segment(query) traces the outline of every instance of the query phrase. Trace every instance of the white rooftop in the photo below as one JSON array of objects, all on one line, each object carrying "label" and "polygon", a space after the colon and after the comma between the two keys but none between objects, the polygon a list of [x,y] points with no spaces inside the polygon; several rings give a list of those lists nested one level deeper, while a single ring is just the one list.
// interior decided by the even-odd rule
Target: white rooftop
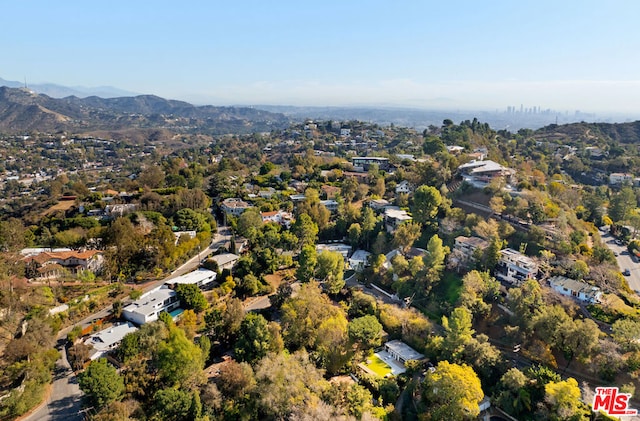
[{"label": "white rooftop", "polygon": [[394,340],[389,342],[385,343],[385,347],[402,357],[401,358],[406,361],[409,360],[419,360],[425,357],[424,355],[418,352],[403,342],[399,340]]},{"label": "white rooftop", "polygon": [[216,272],[206,269],[199,269],[166,281],[165,284],[196,284],[213,276],[213,280],[217,276]]},{"label": "white rooftop", "polygon": [[507,168],[496,162],[489,160],[483,160],[479,161],[473,160],[469,162],[461,165],[460,164],[459,169],[464,171],[465,170],[472,174],[476,174],[486,172],[493,172],[500,171],[508,169]]},{"label": "white rooftop", "polygon": [[405,211],[400,209],[396,209],[389,207],[388,206],[385,210],[385,217],[391,218],[399,220],[410,220],[413,218]]},{"label": "white rooftop", "polygon": [[223,253],[225,254],[215,255],[210,257],[210,259],[214,260],[220,266],[222,266],[239,259],[239,256],[235,254],[229,253]]},{"label": "white rooftop", "polygon": [[158,307],[158,304],[162,303],[167,299],[176,295],[177,293],[164,285],[163,286],[152,290],[142,295],[139,299],[125,307],[123,311],[147,315],[156,311]]},{"label": "white rooftop", "polygon": [[110,327],[94,334],[85,342],[86,345],[90,345],[98,351],[102,351],[110,349],[110,347],[119,342],[128,334],[138,330],[132,323],[129,322]]}]

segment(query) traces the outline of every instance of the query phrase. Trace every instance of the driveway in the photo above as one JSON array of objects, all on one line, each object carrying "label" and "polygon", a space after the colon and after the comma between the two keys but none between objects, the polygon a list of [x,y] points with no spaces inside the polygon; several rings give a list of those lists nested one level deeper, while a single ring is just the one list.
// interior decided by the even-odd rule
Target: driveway
[{"label": "driveway", "polygon": [[625,276],[630,288],[638,293],[640,290],[640,264],[637,259],[629,254],[626,246],[617,244],[615,238],[610,233],[602,234],[602,239],[608,248],[619,255],[616,258],[621,271],[625,269],[629,269],[631,275]]},{"label": "driveway", "polygon": [[61,358],[56,362],[56,366],[54,372],[54,379],[49,396],[47,398],[45,404],[41,404],[34,412],[20,419],[23,421],[47,421],[51,420],[80,421],[84,419],[81,413],[82,393],[79,387],[78,382],[67,360],[64,345],[67,339],[60,339],[57,348],[61,354]]}]

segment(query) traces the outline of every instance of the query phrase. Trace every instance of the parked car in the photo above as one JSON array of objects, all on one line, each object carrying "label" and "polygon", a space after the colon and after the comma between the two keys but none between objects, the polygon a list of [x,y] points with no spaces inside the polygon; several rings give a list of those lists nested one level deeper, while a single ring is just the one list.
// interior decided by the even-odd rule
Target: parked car
[{"label": "parked car", "polygon": [[624,276],[630,276],[630,270],[627,268],[626,267],[622,273]]}]

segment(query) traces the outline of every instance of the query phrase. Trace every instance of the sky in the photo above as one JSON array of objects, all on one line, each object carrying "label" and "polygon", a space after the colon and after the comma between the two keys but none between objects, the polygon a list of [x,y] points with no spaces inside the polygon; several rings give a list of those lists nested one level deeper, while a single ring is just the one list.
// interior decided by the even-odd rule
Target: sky
[{"label": "sky", "polygon": [[35,83],[54,83],[67,86],[111,86],[135,92],[216,105],[401,106],[418,108],[502,110],[509,106],[593,112],[640,113],[640,2],[633,0],[544,0],[502,1],[423,0],[223,1],[112,0],[103,2],[66,0],[22,0],[0,2],[0,78]]}]

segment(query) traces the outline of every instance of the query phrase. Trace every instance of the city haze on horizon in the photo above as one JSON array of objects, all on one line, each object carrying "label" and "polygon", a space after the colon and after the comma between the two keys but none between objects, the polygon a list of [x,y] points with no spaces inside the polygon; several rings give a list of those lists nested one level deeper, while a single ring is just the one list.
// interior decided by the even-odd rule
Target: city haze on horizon
[{"label": "city haze on horizon", "polygon": [[540,2],[521,4],[499,1],[486,6],[467,1],[453,1],[446,5],[404,1],[393,3],[382,1],[310,4],[281,1],[274,4],[252,1],[227,5],[195,1],[178,8],[170,2],[118,2],[88,5],[75,0],[53,5],[43,1],[15,2],[3,5],[0,20],[0,42],[4,58],[0,73],[3,79],[71,86],[113,86],[120,89],[188,101],[196,104],[391,107],[401,108],[504,111],[509,107],[521,107],[607,114],[640,115],[640,30],[635,23],[640,3],[629,1],[598,2],[594,1]]}]

